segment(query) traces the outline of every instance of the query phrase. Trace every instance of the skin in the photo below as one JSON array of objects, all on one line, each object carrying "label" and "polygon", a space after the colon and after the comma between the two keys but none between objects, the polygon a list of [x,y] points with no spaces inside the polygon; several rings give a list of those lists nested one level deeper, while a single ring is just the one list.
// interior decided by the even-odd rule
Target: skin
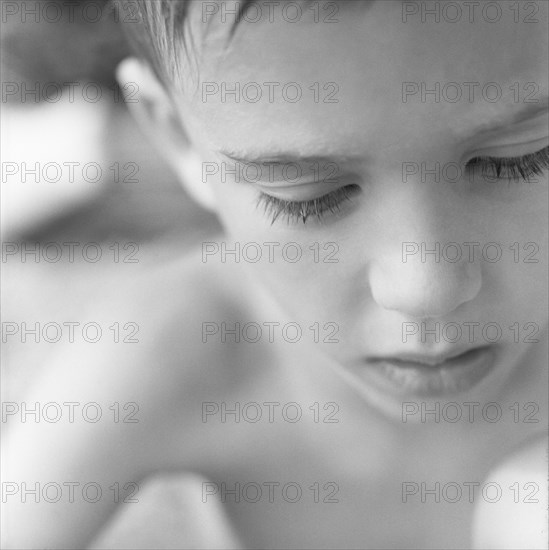
[{"label": "skin", "polygon": [[[130,350],[105,343],[83,353],[73,348],[57,361],[57,372],[34,391],[36,400],[97,401],[95,381],[102,380],[101,398],[105,401],[137,401],[146,413],[139,425],[107,427],[22,424],[12,431],[13,449],[30,449],[12,468],[12,479],[70,479],[137,480],[159,470],[189,470],[221,483],[295,481],[303,487],[334,481],[338,487],[338,503],[313,503],[310,490],[300,502],[227,503],[226,510],[241,544],[248,547],[475,548],[472,529],[475,504],[464,498],[453,504],[415,497],[402,501],[403,482],[482,482],[506,455],[542,436],[547,416],[547,171],[532,184],[463,180],[452,184],[415,175],[402,182],[402,162],[464,163],[478,156],[514,157],[538,151],[547,146],[547,110],[523,119],[524,102],[515,102],[511,92],[499,101],[420,102],[416,96],[402,103],[402,82],[496,82],[506,91],[514,84],[539,83],[539,100],[547,96],[547,4],[540,4],[539,25],[520,25],[507,15],[497,23],[422,24],[418,17],[403,24],[400,2],[376,2],[367,10],[341,9],[338,24],[242,24],[228,46],[225,27],[214,23],[207,45],[200,52],[200,74],[202,82],[299,82],[306,91],[313,82],[337,82],[339,103],[317,104],[310,97],[300,102],[221,102],[219,95],[204,102],[195,89],[196,74],[183,62],[180,80],[172,86],[173,103],[147,67],[133,59],[121,67],[120,78],[139,83],[142,97],[133,107],[189,191],[203,205],[216,211],[227,233],[220,240],[230,243],[296,242],[305,252],[312,243],[337,243],[339,263],[315,263],[311,254],[299,262],[222,263],[219,258],[204,262],[200,252],[146,275],[104,306],[105,318],[113,307],[141,325],[144,339]],[[500,422],[401,422],[402,401],[418,401],[417,396],[376,391],[353,370],[363,359],[404,353],[447,354],[459,348],[448,342],[401,341],[403,322],[498,322],[502,327],[534,321],[539,328],[538,344],[514,343],[512,332],[505,329],[496,347],[496,368],[481,384],[456,396],[422,399],[431,410],[436,402],[497,402],[505,412]],[[339,183],[262,183],[261,191],[289,200],[309,200],[351,183],[362,189],[337,214],[303,224],[271,219],[256,207],[258,186],[214,177],[201,181],[203,162],[232,162],[228,157],[293,162],[297,156],[320,157],[339,166]],[[90,514],[86,506],[12,504],[13,547],[79,547],[89,541],[115,507],[105,501]],[[202,345],[202,321],[298,322],[301,327],[336,322],[339,343],[287,342],[224,344],[214,337]],[[339,423],[303,421],[265,423],[202,421],[203,402],[298,402],[306,414],[311,403],[337,403]],[[505,251],[500,262],[402,261],[402,242],[499,242]],[[537,242],[539,263],[515,262],[508,249],[514,243]],[[508,406],[536,402],[538,423],[515,422]],[[504,521],[512,523],[513,512],[503,511]],[[37,468],[33,455],[45,457]],[[487,344],[477,339],[468,348]]]}]

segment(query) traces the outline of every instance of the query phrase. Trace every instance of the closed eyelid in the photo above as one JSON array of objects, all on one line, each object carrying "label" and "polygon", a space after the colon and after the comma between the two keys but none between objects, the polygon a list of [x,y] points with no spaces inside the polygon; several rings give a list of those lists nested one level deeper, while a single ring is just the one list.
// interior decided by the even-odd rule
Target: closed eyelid
[{"label": "closed eyelid", "polygon": [[256,159],[252,162],[248,159],[230,157],[226,162],[218,163],[213,163],[212,171],[223,174],[238,183],[245,183],[254,184],[258,187],[264,187],[269,190],[276,189],[284,189],[284,191],[301,190],[306,186],[312,185],[322,187],[339,185],[357,180],[357,176],[349,172],[348,167],[344,167],[335,161],[321,160],[317,157],[312,157],[304,161],[283,162],[276,160]]},{"label": "closed eyelid", "polygon": [[484,122],[472,129],[465,138],[466,140],[473,139],[477,140],[486,138],[493,135],[497,136],[503,132],[507,132],[514,133],[524,131],[528,131],[528,128],[543,124],[545,121],[545,128],[547,127],[546,120],[549,115],[549,97],[544,97],[535,102],[527,104],[518,111],[510,115],[508,114],[509,108],[506,108],[500,120],[489,122]]},{"label": "closed eyelid", "polygon": [[540,140],[547,138],[547,130],[549,126],[549,110],[545,107],[538,109],[536,116],[531,116],[519,122],[513,124],[503,125],[499,125],[491,129],[476,134],[472,142],[484,148],[491,147],[493,148],[498,147],[510,146],[515,144]]},{"label": "closed eyelid", "polygon": [[539,153],[540,152],[549,145],[549,137],[545,137],[545,138],[532,141],[506,145],[485,147],[477,150],[474,153],[467,156],[468,159],[479,157],[510,158],[517,158],[531,154]]}]

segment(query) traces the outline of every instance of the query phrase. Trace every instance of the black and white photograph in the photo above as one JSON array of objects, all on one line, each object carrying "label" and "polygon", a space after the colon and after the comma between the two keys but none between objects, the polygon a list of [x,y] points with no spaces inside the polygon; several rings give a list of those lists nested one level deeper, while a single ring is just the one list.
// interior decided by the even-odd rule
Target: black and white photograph
[{"label": "black and white photograph", "polygon": [[1,548],[8,550],[344,550],[549,550],[549,0],[0,0],[1,398]]}]

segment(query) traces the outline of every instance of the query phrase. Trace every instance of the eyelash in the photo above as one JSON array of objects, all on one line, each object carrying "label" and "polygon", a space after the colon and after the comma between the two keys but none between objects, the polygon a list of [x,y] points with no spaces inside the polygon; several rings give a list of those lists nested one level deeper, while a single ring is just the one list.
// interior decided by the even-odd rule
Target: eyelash
[{"label": "eyelash", "polygon": [[[271,226],[280,218],[286,219],[288,224],[302,221],[305,225],[310,218],[314,218],[321,223],[326,213],[337,214],[344,202],[350,201],[355,194],[361,191],[361,186],[353,184],[338,189],[333,192],[318,198],[306,201],[289,201],[281,199],[262,193],[258,196],[257,207],[263,207],[264,213],[267,217],[271,217]],[[467,167],[470,171],[481,167],[483,177],[491,177],[508,180],[509,185],[521,181],[530,181],[529,177],[543,175],[543,171],[549,169],[549,146],[540,151],[520,157],[501,158],[497,157],[476,157],[467,163]]]},{"label": "eyelash", "polygon": [[524,181],[529,182],[531,177],[536,175],[541,176],[544,170],[549,169],[549,146],[540,151],[520,157],[501,158],[495,157],[477,157],[468,162],[468,166],[473,169],[481,167],[483,177],[491,177],[499,179],[507,179],[509,184]]},{"label": "eyelash", "polygon": [[265,215],[272,218],[271,225],[280,217],[286,218],[288,223],[296,223],[301,220],[304,225],[310,217],[315,217],[318,221],[322,220],[324,215],[328,212],[335,214],[339,212],[344,202],[350,201],[352,196],[361,190],[360,186],[353,184],[338,189],[333,192],[315,199],[307,201],[289,201],[281,199],[262,193],[260,195],[257,202],[258,207],[262,206],[264,210]]}]

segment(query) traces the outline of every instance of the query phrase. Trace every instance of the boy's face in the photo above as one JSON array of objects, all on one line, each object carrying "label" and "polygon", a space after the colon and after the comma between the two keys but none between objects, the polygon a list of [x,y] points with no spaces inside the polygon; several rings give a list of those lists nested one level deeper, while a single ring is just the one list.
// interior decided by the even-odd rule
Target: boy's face
[{"label": "boy's face", "polygon": [[[229,238],[241,245],[240,261],[303,329],[303,338],[315,339],[310,326],[319,322],[319,341],[331,338],[340,342],[318,344],[356,377],[356,383],[382,403],[407,401],[414,396],[439,397],[463,390],[463,402],[482,387],[484,402],[511,383],[511,373],[528,367],[531,353],[542,347],[547,326],[548,171],[523,182],[519,173],[547,164],[537,153],[548,147],[547,3],[528,3],[538,11],[508,2],[497,3],[501,11],[462,6],[461,17],[452,3],[383,2],[366,6],[361,2],[337,9],[336,3],[321,3],[317,11],[304,7],[300,22],[290,23],[274,9],[273,22],[242,23],[225,50],[229,24],[212,15],[210,35],[200,55],[200,85],[180,96],[181,115],[204,164],[202,185],[213,186],[219,215]],[[484,347],[489,348],[458,360],[453,371],[444,359]],[[421,10],[440,4],[439,21]],[[302,249],[302,259],[292,263],[298,249]],[[252,263],[259,247],[263,260]],[[286,12],[287,20],[296,17],[296,10]],[[206,261],[222,261],[220,252]],[[242,319],[262,323],[276,320]]]}]

